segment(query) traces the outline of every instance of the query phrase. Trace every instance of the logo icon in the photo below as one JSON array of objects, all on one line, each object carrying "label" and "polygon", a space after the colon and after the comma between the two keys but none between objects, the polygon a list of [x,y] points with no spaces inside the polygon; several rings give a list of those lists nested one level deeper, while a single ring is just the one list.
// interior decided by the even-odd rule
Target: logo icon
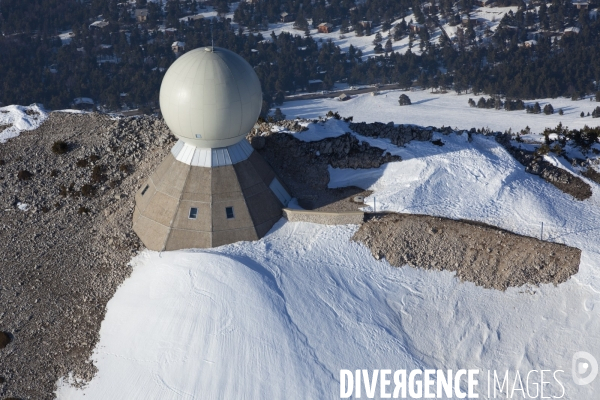
[{"label": "logo icon", "polygon": [[586,385],[591,383],[597,377],[598,373],[598,363],[595,357],[590,354],[586,352],[581,351],[574,353],[572,361],[572,372],[574,383],[578,385]]}]

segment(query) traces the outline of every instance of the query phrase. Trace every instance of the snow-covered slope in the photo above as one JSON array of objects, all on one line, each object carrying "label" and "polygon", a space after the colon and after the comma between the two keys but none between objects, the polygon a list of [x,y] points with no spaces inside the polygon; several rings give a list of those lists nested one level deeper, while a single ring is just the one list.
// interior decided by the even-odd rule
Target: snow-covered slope
[{"label": "snow-covered slope", "polygon": [[36,129],[47,117],[46,111],[39,107],[36,103],[30,106],[22,106],[12,105],[4,107],[0,107],[0,144],[11,138],[18,136],[21,131],[24,131]]},{"label": "snow-covered slope", "polygon": [[[400,149],[381,139],[364,139],[404,158],[376,170],[331,170],[331,185],[356,184],[374,189],[379,209],[480,220],[528,235],[538,235],[540,222],[545,221],[545,237],[583,249],[580,272],[561,286],[512,288],[503,293],[458,281],[452,273],[390,267],[386,261],[376,261],[365,247],[349,240],[357,226],[328,226],[280,221],[265,238],[254,242],[242,242],[214,249],[157,253],[146,251],[133,260],[134,272],[110,302],[93,360],[100,372],[82,391],[60,381],[58,399],[207,399],[242,398],[339,399],[339,369],[481,369],[479,398],[486,398],[487,370],[525,374],[531,369],[563,370],[558,376],[565,388],[564,399],[593,399],[600,389],[600,379],[587,386],[574,385],[571,375],[571,357],[580,350],[600,357],[600,236],[600,186],[591,183],[594,195],[584,202],[576,201],[522,169],[491,137],[475,136],[470,143],[465,135],[434,136],[446,143],[441,147],[415,141]],[[342,115],[354,114],[356,120],[414,120],[422,106],[377,108],[383,98],[365,97],[364,105]],[[339,120],[322,126],[311,124],[308,130],[297,135],[308,141],[347,130]],[[329,107],[321,105],[285,103],[300,113],[324,115]],[[470,116],[461,121],[450,112],[445,123],[441,115],[427,124],[471,126]],[[561,396],[560,386],[548,385],[544,396]],[[538,116],[530,116],[526,124],[535,129]]]}]

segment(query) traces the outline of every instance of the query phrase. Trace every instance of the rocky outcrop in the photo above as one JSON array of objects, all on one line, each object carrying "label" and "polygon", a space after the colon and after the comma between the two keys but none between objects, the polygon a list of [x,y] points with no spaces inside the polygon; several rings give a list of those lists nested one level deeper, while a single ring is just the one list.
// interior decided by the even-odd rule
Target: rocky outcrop
[{"label": "rocky outcrop", "polygon": [[571,195],[578,200],[584,200],[592,196],[592,191],[590,185],[577,176],[544,160],[543,156],[531,151],[520,149],[511,144],[511,136],[507,134],[497,134],[496,141],[502,145],[515,159],[525,166],[525,170],[530,173],[539,176],[559,189],[564,192]]},{"label": "rocky outcrop", "polygon": [[386,124],[378,122],[370,123],[361,122],[359,123],[350,123],[348,128],[361,135],[369,137],[390,139],[391,143],[397,146],[403,146],[413,140],[422,141],[428,141],[432,139],[433,132],[452,133],[451,127],[439,129],[431,127],[425,128],[413,125],[396,125],[392,122]]}]

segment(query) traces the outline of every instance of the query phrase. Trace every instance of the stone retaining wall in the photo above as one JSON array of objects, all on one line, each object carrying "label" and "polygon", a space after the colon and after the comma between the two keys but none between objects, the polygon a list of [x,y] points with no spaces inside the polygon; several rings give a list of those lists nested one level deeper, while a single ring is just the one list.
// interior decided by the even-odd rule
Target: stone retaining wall
[{"label": "stone retaining wall", "polygon": [[283,209],[284,215],[289,222],[307,222],[328,225],[337,225],[354,224],[361,225],[364,221],[364,212],[360,211],[344,212],[324,212],[305,210],[286,209]]}]

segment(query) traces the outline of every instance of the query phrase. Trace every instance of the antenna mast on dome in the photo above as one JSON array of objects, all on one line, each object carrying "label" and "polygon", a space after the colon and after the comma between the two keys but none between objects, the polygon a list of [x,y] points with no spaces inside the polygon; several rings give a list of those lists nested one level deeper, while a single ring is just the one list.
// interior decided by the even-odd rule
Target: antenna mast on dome
[{"label": "antenna mast on dome", "polygon": [[214,19],[212,17],[211,19],[210,25],[211,29],[211,51],[214,52],[214,44],[213,27],[213,23]]}]

